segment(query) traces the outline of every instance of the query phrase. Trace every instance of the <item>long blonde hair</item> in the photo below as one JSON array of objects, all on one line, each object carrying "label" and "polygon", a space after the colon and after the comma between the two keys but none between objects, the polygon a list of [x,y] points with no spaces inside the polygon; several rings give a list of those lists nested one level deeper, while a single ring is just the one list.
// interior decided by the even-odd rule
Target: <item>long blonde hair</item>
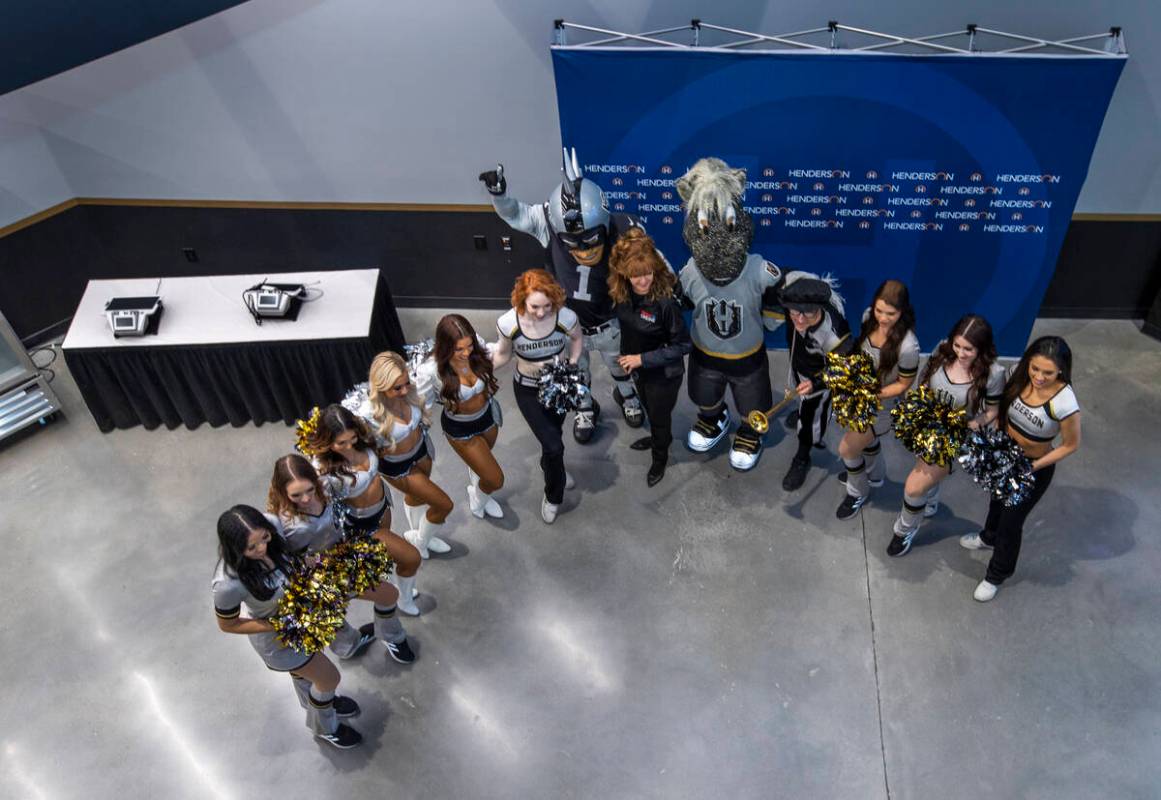
[{"label": "long blonde hair", "polygon": [[400,376],[408,376],[410,385],[405,398],[408,403],[419,408],[422,421],[425,425],[430,425],[430,415],[420,398],[415,384],[408,375],[407,364],[403,357],[393,351],[384,351],[375,357],[370,366],[368,382],[368,395],[372,410],[372,415],[378,427],[378,432],[388,443],[391,449],[395,449],[396,443],[392,432],[397,419],[390,409],[384,392],[389,389],[399,380]]}]

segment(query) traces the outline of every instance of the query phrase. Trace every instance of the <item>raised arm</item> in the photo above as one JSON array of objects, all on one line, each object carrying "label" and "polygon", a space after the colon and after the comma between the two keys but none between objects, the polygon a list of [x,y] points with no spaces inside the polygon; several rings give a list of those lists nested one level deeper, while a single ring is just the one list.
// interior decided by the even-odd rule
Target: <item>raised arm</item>
[{"label": "raised arm", "polygon": [[502,164],[497,164],[496,169],[480,173],[479,178],[491,196],[493,206],[499,216],[512,228],[531,235],[539,241],[542,247],[548,247],[550,240],[550,232],[544,207],[540,205],[533,206],[506,195],[506,182]]}]

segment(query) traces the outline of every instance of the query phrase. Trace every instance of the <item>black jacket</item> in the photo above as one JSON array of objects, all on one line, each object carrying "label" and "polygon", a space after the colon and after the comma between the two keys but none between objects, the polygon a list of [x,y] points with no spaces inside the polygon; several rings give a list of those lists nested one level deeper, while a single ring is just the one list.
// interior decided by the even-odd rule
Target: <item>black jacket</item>
[{"label": "black jacket", "polygon": [[642,355],[641,377],[676,377],[684,374],[684,356],[690,352],[692,345],[678,301],[672,298],[651,301],[633,294],[628,302],[616,304],[615,311],[621,328],[621,355]]},{"label": "black jacket", "polygon": [[813,393],[826,388],[821,378],[825,368],[825,354],[831,352],[846,355],[853,351],[854,341],[845,318],[833,305],[824,305],[822,319],[803,335],[799,335],[788,317],[786,324],[790,353],[791,369],[798,380],[811,380]]}]

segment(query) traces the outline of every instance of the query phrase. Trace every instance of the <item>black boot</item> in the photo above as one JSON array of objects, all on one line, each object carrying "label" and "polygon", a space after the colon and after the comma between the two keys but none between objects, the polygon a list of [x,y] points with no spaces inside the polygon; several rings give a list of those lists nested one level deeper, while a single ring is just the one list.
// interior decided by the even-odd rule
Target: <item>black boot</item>
[{"label": "black boot", "polygon": [[652,463],[647,474],[647,483],[649,487],[653,487],[663,479],[667,463],[667,454],[660,454],[654,453]]},{"label": "black boot", "polygon": [[638,451],[650,450],[653,445],[652,436],[646,436],[636,440],[630,444],[630,449]]}]

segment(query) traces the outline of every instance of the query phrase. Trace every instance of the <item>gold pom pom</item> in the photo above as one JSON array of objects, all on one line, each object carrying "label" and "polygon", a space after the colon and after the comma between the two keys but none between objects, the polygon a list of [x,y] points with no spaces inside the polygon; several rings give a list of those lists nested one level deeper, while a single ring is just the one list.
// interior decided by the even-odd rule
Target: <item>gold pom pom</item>
[{"label": "gold pom pom", "polygon": [[319,407],[315,406],[307,420],[300,419],[296,421],[296,448],[299,452],[308,457],[318,455],[322,452],[312,447],[310,443],[316,435],[318,431],[322,413]]},{"label": "gold pom pom", "polygon": [[826,353],[826,363],[822,377],[824,382],[832,393],[834,414],[839,424],[848,429],[863,432],[870,428],[883,405],[879,397],[881,386],[873,361],[869,355],[859,350],[849,355]]}]

